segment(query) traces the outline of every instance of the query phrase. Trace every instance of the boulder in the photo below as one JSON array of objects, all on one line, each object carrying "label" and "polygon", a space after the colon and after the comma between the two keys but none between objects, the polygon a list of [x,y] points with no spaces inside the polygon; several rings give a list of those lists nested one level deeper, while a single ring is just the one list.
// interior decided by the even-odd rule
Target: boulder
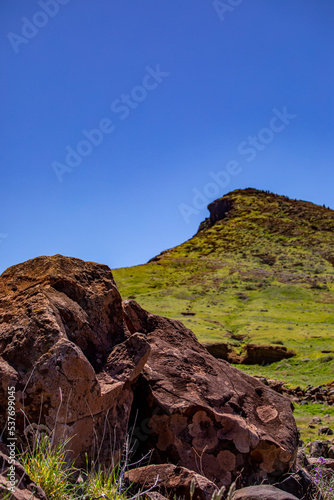
[{"label": "boulder", "polygon": [[281,360],[290,358],[296,355],[296,353],[288,349],[284,346],[276,345],[267,345],[247,344],[243,349],[244,352],[240,359],[240,364],[246,364],[250,365],[257,364],[270,364]]},{"label": "boulder", "polygon": [[[16,462],[14,463],[14,470],[15,480],[16,484],[11,492],[10,500],[47,500],[46,495],[42,489],[33,482],[22,465]],[[5,454],[0,451],[0,498],[6,498],[6,494],[9,494],[8,486],[12,486],[8,482],[8,476],[12,462]]]},{"label": "boulder", "polygon": [[134,322],[130,330],[137,329],[144,333],[151,347],[151,353],[135,387],[132,417],[134,433],[138,441],[138,453],[145,454],[153,448],[153,461],[157,463],[169,462],[199,472],[219,486],[228,486],[240,474],[247,485],[270,476],[278,476],[292,468],[297,451],[298,437],[290,401],[255,379],[241,372],[226,362],[213,358],[188,329],[180,322],[147,313],[135,302],[130,300],[123,303],[125,315]]},{"label": "boulder", "polygon": [[78,464],[85,462],[85,451],[92,458],[99,458],[107,462],[118,457],[127,433],[127,425],[133,397],[132,386],[146,362],[150,348],[145,336],[139,334],[131,335],[124,322],[121,297],[113,280],[112,273],[106,266],[57,255],[53,257],[40,257],[8,269],[1,275],[0,282],[0,426],[4,429],[7,400],[7,388],[14,385],[16,389],[16,428],[18,438],[33,432],[52,432],[55,443],[61,438],[72,438],[69,445],[73,458],[77,458]]},{"label": "boulder", "polygon": [[328,455],[328,447],[329,443],[330,442],[326,441],[315,440],[310,443],[309,448],[309,453],[311,457],[315,458],[324,457],[326,458]]},{"label": "boulder", "polygon": [[327,426],[320,426],[318,430],[318,435],[333,435],[333,430]]},{"label": "boulder", "polygon": [[298,498],[291,494],[284,492],[279,489],[272,486],[266,485],[259,485],[243,488],[236,491],[232,497],[232,500],[298,500]]},{"label": "boulder", "polygon": [[[186,468],[169,464],[162,464],[160,465],[150,465],[131,470],[125,473],[125,478],[134,485],[142,490],[158,491],[170,498],[183,498],[186,500],[211,500],[213,493],[219,491],[214,483],[210,481],[206,478]],[[191,496],[191,487],[195,488]]]},{"label": "boulder", "polygon": [[246,364],[250,365],[255,364],[269,364],[293,357],[297,354],[284,346],[276,345],[266,345],[248,344],[244,345],[240,356],[233,347],[226,343],[217,342],[215,343],[203,343],[203,345],[216,359],[222,359],[234,364]]},{"label": "boulder", "polygon": [[318,425],[322,425],[322,420],[318,417],[316,416],[312,418],[310,422],[311,424]]}]

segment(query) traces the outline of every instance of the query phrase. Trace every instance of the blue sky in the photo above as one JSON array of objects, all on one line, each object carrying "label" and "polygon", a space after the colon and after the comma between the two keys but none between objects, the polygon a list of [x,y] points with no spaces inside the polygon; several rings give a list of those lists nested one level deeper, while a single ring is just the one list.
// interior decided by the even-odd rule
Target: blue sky
[{"label": "blue sky", "polygon": [[123,0],[119,2],[112,0],[2,0],[0,23],[2,41],[0,45],[1,68],[0,87],[2,98],[1,129],[1,165],[0,272],[12,265],[40,255],[64,254],[107,264],[112,268],[141,264],[165,249],[191,238],[208,213],[205,207],[212,200],[236,188],[256,187],[334,207],[333,181],[334,77],[333,63],[334,35],[332,27],[334,8],[333,0],[221,0],[217,3],[201,0]]}]

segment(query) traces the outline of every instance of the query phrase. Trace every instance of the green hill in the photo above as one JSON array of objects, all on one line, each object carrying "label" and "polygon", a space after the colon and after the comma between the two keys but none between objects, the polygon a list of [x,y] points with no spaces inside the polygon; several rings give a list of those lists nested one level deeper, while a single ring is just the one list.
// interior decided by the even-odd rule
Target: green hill
[{"label": "green hill", "polygon": [[240,366],[247,372],[286,380],[296,385],[318,384],[334,380],[334,210],[307,202],[294,200],[268,192],[251,189],[233,191],[209,205],[210,217],[203,222],[195,236],[181,245],[163,252],[146,264],[129,268],[117,269],[113,271],[115,279],[124,298],[134,298],[143,307],[152,312],[179,320],[194,331],[200,341],[220,341],[232,343],[239,350],[245,342],[264,344],[281,343],[299,353],[295,358],[268,366]]}]

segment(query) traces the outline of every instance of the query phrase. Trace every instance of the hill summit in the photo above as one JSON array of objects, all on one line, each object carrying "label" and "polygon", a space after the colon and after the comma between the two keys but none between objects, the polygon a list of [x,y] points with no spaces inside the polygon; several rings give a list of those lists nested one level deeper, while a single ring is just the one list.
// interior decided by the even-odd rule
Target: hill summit
[{"label": "hill summit", "polygon": [[[255,342],[260,344],[277,343],[293,349],[298,353],[297,357],[278,368],[278,374],[298,384],[331,381],[334,373],[333,356],[328,356],[329,362],[320,361],[326,357],[322,351],[334,351],[334,210],[305,201],[295,200],[269,192],[250,188],[231,192],[209,204],[210,216],[202,222],[197,233],[185,243],[164,251],[144,265],[114,270],[114,276],[123,296],[127,298],[135,298],[141,305],[157,314],[181,320],[204,342],[228,342],[241,349],[244,343]],[[308,369],[302,368],[301,361],[307,359]],[[301,369],[289,369],[296,363]]]},{"label": "hill summit", "polygon": [[[202,257],[216,254],[223,258],[225,254],[231,251],[239,253],[242,258],[263,258],[266,264],[273,265],[277,263],[276,271],[281,268],[279,261],[285,261],[285,268],[304,267],[306,263],[302,261],[305,256],[305,249],[311,250],[313,254],[312,263],[319,258],[328,261],[320,264],[327,266],[327,263],[334,265],[334,251],[333,247],[334,229],[334,211],[328,208],[304,201],[295,200],[266,191],[250,188],[231,192],[209,204],[210,216],[202,222],[196,235],[184,244],[173,249],[162,252],[155,260],[185,250],[190,254],[197,253]],[[284,248],[293,249],[294,256],[301,262],[301,266],[297,266],[294,258],[290,255],[285,260],[282,254],[286,254]],[[314,268],[309,270],[314,273]]]},{"label": "hill summit", "polygon": [[211,227],[219,221],[233,217],[248,217],[253,216],[254,222],[258,222],[260,216],[267,219],[267,226],[273,233],[275,228],[276,221],[281,228],[280,233],[289,236],[295,236],[300,234],[300,229],[301,223],[308,223],[312,231],[334,231],[334,211],[324,206],[319,206],[306,201],[297,200],[293,200],[285,196],[281,196],[267,191],[263,191],[252,188],[236,190],[214,201],[208,205],[210,216],[200,226],[199,231]]}]

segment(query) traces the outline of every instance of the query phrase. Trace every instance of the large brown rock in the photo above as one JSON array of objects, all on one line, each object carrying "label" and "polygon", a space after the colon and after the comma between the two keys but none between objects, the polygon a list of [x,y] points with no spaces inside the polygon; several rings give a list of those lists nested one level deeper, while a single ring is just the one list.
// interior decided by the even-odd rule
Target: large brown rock
[{"label": "large brown rock", "polygon": [[214,359],[196,339],[193,333],[180,322],[146,313],[133,301],[124,301],[123,306],[131,330],[131,322],[146,335],[152,350],[147,363],[136,385],[134,404],[135,434],[138,438],[141,453],[154,449],[153,460],[158,463],[171,462],[201,473],[221,486],[228,486],[240,473],[248,485],[269,476],[278,476],[292,467],[297,450],[298,438],[290,401],[255,379],[241,372],[224,361]]},{"label": "large brown rock", "polygon": [[226,343],[217,342],[215,343],[204,343],[202,344],[215,358],[224,360],[234,364],[246,364],[250,365],[255,364],[269,364],[280,361],[284,359],[288,359],[296,355],[295,351],[287,350],[286,346],[274,345],[268,345],[246,344],[243,348],[241,355],[239,355],[233,347]]},{"label": "large brown rock", "polygon": [[[163,464],[161,465],[151,465],[131,470],[125,473],[125,477],[129,482],[142,490],[158,491],[170,498],[183,498],[187,500],[211,500],[213,493],[219,491],[213,482],[202,476],[194,472],[183,467],[177,466],[170,464]],[[194,487],[193,496],[191,494],[191,487]]]},{"label": "large brown rock", "polygon": [[71,438],[70,447],[74,457],[79,457],[78,463],[85,461],[84,452],[88,452],[89,456],[107,461],[118,455],[127,432],[127,425],[133,397],[131,386],[141,371],[148,357],[150,348],[144,336],[139,334],[131,336],[125,325],[120,294],[115,285],[110,269],[106,266],[57,255],[53,257],[40,257],[8,269],[1,275],[0,284],[0,426],[4,429],[8,386],[16,386],[16,423],[17,435],[22,437],[33,430],[40,429],[53,431],[53,438],[56,442],[60,437]]}]

